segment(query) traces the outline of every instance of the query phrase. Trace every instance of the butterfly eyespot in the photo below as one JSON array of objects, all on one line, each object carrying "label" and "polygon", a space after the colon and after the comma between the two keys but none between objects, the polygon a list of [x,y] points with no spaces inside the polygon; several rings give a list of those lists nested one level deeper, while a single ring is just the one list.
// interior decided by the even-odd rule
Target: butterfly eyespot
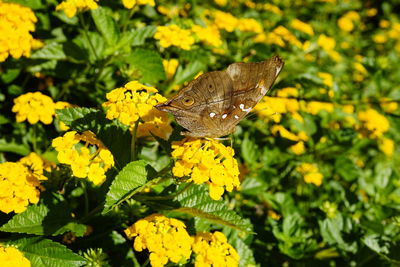
[{"label": "butterfly eyespot", "polygon": [[194,103],[194,99],[191,97],[187,97],[182,100],[182,101],[185,106],[189,106],[193,104]]}]

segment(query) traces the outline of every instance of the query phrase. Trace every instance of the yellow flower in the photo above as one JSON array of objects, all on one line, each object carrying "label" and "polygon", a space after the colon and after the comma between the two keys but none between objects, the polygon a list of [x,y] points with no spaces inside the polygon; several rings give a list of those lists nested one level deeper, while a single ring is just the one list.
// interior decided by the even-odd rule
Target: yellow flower
[{"label": "yellow flower", "polygon": [[305,152],[305,148],[304,143],[303,141],[300,141],[298,142],[294,145],[290,146],[289,148],[294,154],[299,155],[303,154]]},{"label": "yellow flower", "polygon": [[175,46],[184,50],[190,50],[192,45],[196,42],[192,35],[191,30],[181,29],[178,25],[173,24],[166,26],[158,26],[154,38],[160,41],[161,47],[167,48],[171,46]]},{"label": "yellow flower", "polygon": [[155,1],[153,0],[122,0],[122,2],[125,8],[131,9],[132,8],[136,5],[147,5],[147,4],[151,6],[155,6]]},{"label": "yellow flower", "polygon": [[316,186],[320,186],[322,184],[323,176],[319,171],[317,166],[315,164],[307,163],[303,163],[297,167],[296,170],[298,172],[303,175],[303,178],[306,183],[312,183],[316,185]]},{"label": "yellow flower", "polygon": [[314,33],[312,26],[304,22],[297,19],[293,19],[291,22],[291,27],[295,29],[305,33],[313,37]]},{"label": "yellow flower", "polygon": [[238,189],[240,185],[239,176],[239,171],[237,161],[233,158],[234,152],[232,148],[223,146],[224,145],[213,139],[209,140],[199,139],[185,139],[178,142],[173,142],[172,147],[173,150],[171,155],[176,161],[172,171],[175,176],[178,177],[190,176],[189,181],[192,181],[196,184],[207,183],[209,187],[209,194],[212,199],[217,200],[221,197],[225,190],[231,192],[234,188]]},{"label": "yellow flower", "polygon": [[385,97],[381,99],[380,104],[381,108],[387,113],[392,113],[398,109],[398,103],[394,101],[390,101],[392,100],[389,98]]},{"label": "yellow flower", "polygon": [[52,121],[55,114],[55,105],[53,101],[50,97],[38,92],[33,93],[29,92],[18,97],[14,99],[14,105],[12,109],[13,112],[16,113],[16,121],[21,122],[27,120],[31,124],[36,124],[39,120],[45,124],[50,124]]},{"label": "yellow flower", "polygon": [[168,218],[159,214],[153,214],[136,222],[124,231],[128,238],[135,238],[133,246],[135,250],[140,252],[146,249],[150,252],[150,264],[154,267],[163,266],[170,261],[177,264],[180,263],[184,263],[190,258],[191,252],[192,239],[187,232],[184,223],[174,218]]},{"label": "yellow flower", "polygon": [[47,176],[44,176],[44,171],[51,172],[52,168],[55,168],[56,166],[55,164],[51,162],[44,159],[37,154],[33,152],[32,151],[29,155],[24,157],[19,160],[19,163],[21,163],[25,166],[26,166],[33,176],[37,178],[39,180],[47,180]]},{"label": "yellow flower", "polygon": [[75,16],[77,12],[82,12],[88,10],[93,10],[98,8],[98,4],[96,2],[99,0],[66,0],[56,6],[56,10],[63,10],[67,17],[71,18],[71,17]]},{"label": "yellow flower", "polygon": [[350,32],[354,29],[354,22],[358,22],[360,20],[360,16],[357,12],[353,11],[349,11],[340,18],[338,20],[338,25],[343,31]]},{"label": "yellow flower", "polygon": [[378,34],[373,35],[372,38],[375,43],[379,44],[383,44],[387,42],[388,40],[388,38],[386,34],[382,33],[378,33]]},{"label": "yellow flower", "polygon": [[358,119],[360,120],[361,124],[357,129],[361,134],[362,136],[372,138],[378,138],[382,136],[383,134],[389,130],[390,124],[386,117],[377,112],[375,109],[370,108],[366,110],[358,112]]},{"label": "yellow flower", "polygon": [[269,11],[278,15],[283,15],[283,12],[279,7],[269,3],[265,3],[263,6],[263,8],[264,10]]},{"label": "yellow flower", "polygon": [[[279,26],[273,30],[273,32],[268,35],[267,38],[266,42],[269,43],[275,43],[281,46],[282,46],[281,40],[283,40],[299,48],[303,48],[303,44],[286,28],[283,26],[281,25]],[[271,42],[270,40],[269,42],[268,38],[272,38]]]},{"label": "yellow flower", "polygon": [[329,73],[322,72],[318,72],[317,75],[322,79],[323,83],[324,84],[331,88],[333,87],[333,76]]},{"label": "yellow flower", "polygon": [[20,213],[26,210],[29,203],[36,204],[39,200],[41,186],[39,181],[35,175],[22,163],[18,162],[7,162],[3,163],[0,163],[0,211],[7,213],[14,211],[16,213]]},{"label": "yellow flower", "polygon": [[334,109],[334,107],[333,103],[322,102],[316,101],[311,101],[309,102],[308,102],[304,111],[305,111],[313,115],[317,115],[320,111],[325,111],[329,113],[332,113]]},{"label": "yellow flower", "polygon": [[0,1],[0,62],[5,61],[10,56],[17,59],[22,56],[29,57],[32,49],[40,48],[43,44],[39,41],[32,38],[30,32],[34,32],[37,19],[33,11],[29,8],[17,4]]},{"label": "yellow flower", "polygon": [[382,137],[384,138],[379,139],[379,148],[385,155],[389,156],[389,157],[393,155],[395,147],[395,144],[393,140],[388,138]]},{"label": "yellow flower", "polygon": [[224,30],[228,32],[233,32],[238,26],[238,19],[231,14],[226,12],[219,11],[215,11],[213,15],[214,15],[214,24],[215,24],[217,28]]},{"label": "yellow flower", "polygon": [[217,27],[213,26],[201,27],[203,26],[197,25],[193,25],[191,29],[196,35],[199,39],[202,42],[206,44],[214,47],[218,47],[222,45],[222,41],[221,38],[220,33]]},{"label": "yellow flower", "polygon": [[106,180],[105,172],[113,166],[114,166],[114,159],[110,151],[98,140],[92,132],[86,130],[83,134],[79,134],[75,131],[71,131],[64,134],[62,137],[58,137],[53,140],[52,145],[58,153],[57,158],[60,163],[70,165],[73,175],[78,178],[87,178],[96,185],[102,184]]},{"label": "yellow flower", "polygon": [[0,263],[1,261],[3,267],[30,267],[31,265],[30,261],[24,257],[24,255],[16,248],[9,246],[11,247],[5,247],[2,245],[0,245]]},{"label": "yellow flower", "polygon": [[193,244],[192,246],[193,252],[197,254],[195,260],[195,267],[210,266],[214,266],[227,267],[238,266],[240,258],[236,250],[227,242],[227,238],[223,233],[219,232],[212,233],[199,233],[193,237]]},{"label": "yellow flower", "polygon": [[158,110],[153,106],[168,100],[156,92],[159,92],[153,87],[146,86],[136,81],[133,81],[128,83],[123,87],[115,89],[106,94],[108,101],[102,104],[107,110],[106,117],[111,120],[113,119],[117,119],[126,125],[130,126],[131,130],[133,129],[137,121],[141,118],[137,131],[137,137],[143,137],[150,136],[153,134],[165,139],[169,136],[172,130],[166,113]]},{"label": "yellow flower", "polygon": [[256,20],[252,18],[240,18],[237,25],[238,29],[243,32],[248,32],[261,33],[263,32],[263,28],[261,24]]},{"label": "yellow flower", "polygon": [[163,60],[163,64],[167,77],[167,79],[171,79],[175,74],[177,68],[179,64],[178,60],[176,59],[171,59],[169,60]]},{"label": "yellow flower", "polygon": [[341,60],[341,58],[340,54],[336,51],[334,50],[336,45],[336,42],[334,38],[326,36],[325,34],[321,34],[318,38],[317,43],[333,60],[337,61],[337,62]]},{"label": "yellow flower", "polygon": [[335,218],[337,214],[337,205],[338,204],[327,201],[325,201],[322,206],[321,209],[321,210],[325,212],[328,218]]}]

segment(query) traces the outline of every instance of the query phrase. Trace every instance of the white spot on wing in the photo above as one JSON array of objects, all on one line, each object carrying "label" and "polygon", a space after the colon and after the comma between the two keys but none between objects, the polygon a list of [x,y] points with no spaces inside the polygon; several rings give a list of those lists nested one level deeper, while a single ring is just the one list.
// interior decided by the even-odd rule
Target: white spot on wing
[{"label": "white spot on wing", "polygon": [[238,115],[234,115],[235,120],[236,119],[239,119],[239,116]]},{"label": "white spot on wing", "polygon": [[282,66],[277,66],[276,69],[276,76],[279,74],[282,68]]},{"label": "white spot on wing", "polygon": [[253,108],[251,107],[250,107],[246,109],[244,105],[245,104],[240,104],[239,107],[242,111],[247,112],[248,112]]},{"label": "white spot on wing", "polygon": [[222,119],[225,119],[227,116],[227,114],[223,114],[222,117]]},{"label": "white spot on wing", "polygon": [[213,112],[212,112],[208,115],[212,118],[217,114]]}]

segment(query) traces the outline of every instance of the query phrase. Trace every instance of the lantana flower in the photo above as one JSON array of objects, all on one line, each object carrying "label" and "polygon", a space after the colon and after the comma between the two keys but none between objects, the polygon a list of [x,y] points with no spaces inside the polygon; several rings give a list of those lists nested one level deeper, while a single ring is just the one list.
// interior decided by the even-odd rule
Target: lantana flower
[{"label": "lantana flower", "polygon": [[16,113],[16,121],[21,122],[27,120],[31,124],[35,124],[39,121],[45,124],[49,124],[53,121],[53,117],[55,114],[55,104],[49,96],[45,95],[40,92],[29,92],[18,97],[14,99],[14,105],[12,111]]},{"label": "lantana flower", "polygon": [[95,136],[92,132],[86,131],[82,134],[80,134],[75,131],[69,131],[61,137],[58,137],[53,140],[52,145],[58,153],[57,158],[60,163],[70,165],[74,176],[78,178],[87,178],[96,185],[102,184],[106,178],[105,172],[113,166],[114,166],[114,159],[111,153]]},{"label": "lantana flower", "polygon": [[153,267],[163,266],[170,261],[174,263],[185,263],[190,258],[191,252],[192,239],[187,232],[185,224],[177,219],[169,218],[159,214],[153,214],[136,222],[125,230],[125,234],[130,238],[135,238],[133,247],[137,251],[142,251],[146,249],[150,252],[150,262]]},{"label": "lantana flower", "polygon": [[18,4],[0,1],[0,62],[5,61],[10,56],[17,59],[22,56],[29,57],[32,49],[36,49],[43,46],[42,42],[33,38],[31,32],[35,31],[35,23],[37,22],[37,18],[34,13],[30,8],[22,6]]},{"label": "lantana flower", "polygon": [[236,250],[227,242],[227,238],[223,233],[219,232],[212,233],[199,233],[193,237],[193,243],[192,248],[194,253],[197,254],[195,260],[195,266],[201,267],[202,266],[212,266],[231,267],[238,266],[240,258]]},{"label": "lantana flower", "polygon": [[172,24],[173,25],[162,26],[158,26],[154,38],[160,41],[161,47],[167,48],[171,46],[175,46],[184,50],[190,50],[192,45],[195,43],[195,40],[190,29],[181,29],[178,25]]},{"label": "lantana flower", "polygon": [[188,181],[192,181],[196,184],[200,184],[204,183],[208,184],[210,197],[215,200],[219,200],[225,190],[231,192],[234,188],[238,189],[240,185],[238,164],[234,157],[234,151],[231,147],[227,147],[215,140],[193,139],[184,139],[178,142],[173,142],[172,147],[172,156],[176,161],[172,171],[176,177],[189,177]]},{"label": "lantana flower", "polygon": [[7,247],[0,245],[0,263],[1,261],[3,267],[16,267],[14,266],[23,267],[30,267],[31,265],[30,261],[26,258],[24,256],[17,248],[11,246]]},{"label": "lantana flower", "polygon": [[107,96],[108,101],[103,104],[107,111],[106,117],[109,119],[118,119],[119,121],[133,129],[137,121],[139,121],[137,132],[138,137],[155,135],[160,137],[166,139],[172,131],[168,118],[167,113],[157,110],[154,106],[167,100],[166,98],[157,93],[158,91],[153,87],[146,86],[136,81],[133,81],[128,83],[123,87],[115,89],[108,93]]},{"label": "lantana flower", "polygon": [[297,167],[296,170],[298,172],[303,175],[303,178],[306,183],[312,183],[316,185],[316,186],[320,186],[322,184],[323,176],[319,171],[317,166],[315,164],[309,163],[303,163]]},{"label": "lantana flower", "polygon": [[97,0],[66,0],[56,6],[56,10],[62,10],[65,12],[66,16],[70,18],[76,15],[77,12],[82,12],[88,10],[93,10],[98,8]]}]

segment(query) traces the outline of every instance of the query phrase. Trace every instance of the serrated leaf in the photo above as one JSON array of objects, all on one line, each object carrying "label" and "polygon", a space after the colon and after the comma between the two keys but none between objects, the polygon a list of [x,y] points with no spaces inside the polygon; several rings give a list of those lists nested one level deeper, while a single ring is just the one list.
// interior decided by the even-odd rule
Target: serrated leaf
[{"label": "serrated leaf", "polygon": [[115,120],[109,120],[105,118],[104,112],[95,109],[83,108],[66,108],[68,109],[57,110],[56,112],[60,120],[72,129],[81,132],[89,130],[96,134],[97,138],[101,140],[106,147],[110,150],[113,155],[117,167],[121,168],[127,164],[130,160],[130,149],[126,149],[130,147],[131,135],[127,127],[122,125]]},{"label": "serrated leaf", "polygon": [[95,22],[96,27],[102,35],[106,41],[109,46],[116,44],[119,38],[119,33],[118,28],[110,13],[107,9],[102,7],[99,7],[91,11],[91,14],[94,22]]},{"label": "serrated leaf", "polygon": [[139,71],[139,75],[141,76],[140,81],[147,83],[154,84],[161,80],[166,79],[165,71],[162,63],[162,59],[158,52],[151,50],[139,48],[134,50],[131,55],[127,57],[127,62],[135,69]]},{"label": "serrated leaf", "polygon": [[256,262],[253,253],[252,249],[241,239],[239,237],[235,237],[230,243],[237,251],[240,257],[239,267],[240,266],[256,266]]},{"label": "serrated leaf", "polygon": [[178,201],[181,207],[174,210],[175,211],[180,212],[192,215],[194,217],[198,217],[207,220],[211,222],[216,223],[230,227],[236,229],[247,232],[251,232],[251,223],[247,220],[240,217],[237,213],[233,211],[228,209],[227,205],[222,201],[218,201],[212,200],[209,196],[207,188],[204,186],[192,186],[187,190],[177,196],[174,200]]},{"label": "serrated leaf", "polygon": [[182,84],[187,81],[192,80],[200,71],[204,71],[205,69],[205,65],[199,61],[194,61],[190,63],[184,68],[180,65],[178,68],[176,73],[174,77],[174,84],[178,84],[178,85]]},{"label": "serrated leaf", "polygon": [[108,211],[113,207],[121,202],[128,196],[132,194],[138,188],[146,183],[149,172],[149,166],[144,160],[139,160],[128,164],[119,172],[112,183],[106,196],[105,203],[105,207],[104,212]]},{"label": "serrated leaf", "polygon": [[8,242],[9,245],[12,245],[17,247],[31,263],[32,266],[39,267],[68,267],[81,266],[85,264],[86,260],[82,257],[74,253],[69,249],[63,245],[56,242],[38,237],[30,237],[26,238],[16,239]]},{"label": "serrated leaf", "polygon": [[146,39],[147,38],[153,36],[156,30],[156,27],[154,26],[148,25],[150,26],[145,26],[137,29],[131,32],[132,36],[132,41],[131,45],[134,46],[139,46],[144,44]]},{"label": "serrated leaf", "polygon": [[[0,230],[6,232],[31,234],[40,235],[57,235],[62,234],[68,231],[73,231],[72,227],[64,228],[71,223],[76,224],[70,214],[71,214],[70,210],[65,203],[59,203],[57,204],[48,204],[48,207],[44,204],[29,206],[24,212],[14,215],[7,223],[0,227]],[[75,225],[74,227],[83,227],[81,226]]]},{"label": "serrated leaf", "polygon": [[63,45],[62,44],[53,42],[54,43],[49,43],[47,44],[42,48],[33,52],[30,58],[35,59],[40,59],[57,60],[66,59],[66,56],[63,49]]}]

